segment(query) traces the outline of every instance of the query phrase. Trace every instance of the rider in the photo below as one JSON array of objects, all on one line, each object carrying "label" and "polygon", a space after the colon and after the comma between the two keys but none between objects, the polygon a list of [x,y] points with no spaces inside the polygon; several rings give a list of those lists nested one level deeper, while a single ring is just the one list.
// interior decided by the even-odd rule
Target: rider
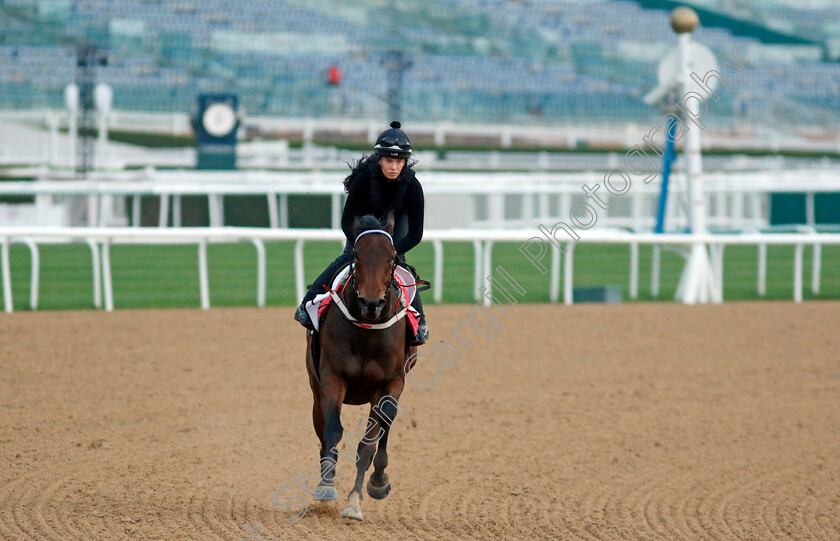
[{"label": "rider", "polygon": [[[412,168],[415,162],[409,160],[411,152],[410,138],[400,129],[401,124],[395,121],[390,124],[391,128],[381,133],[377,139],[374,148],[375,155],[362,157],[343,182],[347,196],[341,222],[343,231],[347,239],[344,251],[310,286],[294,316],[305,327],[312,329],[312,322],[303,306],[318,294],[323,292],[336,273],[351,262],[353,250],[353,218],[371,214],[382,221],[389,210],[394,210],[394,231],[393,238],[399,265],[408,268],[404,255],[419,243],[423,235],[424,209],[424,197],[423,190]],[[412,305],[420,315],[417,334],[409,345],[421,345],[428,339],[428,333],[419,293],[415,293]]]}]

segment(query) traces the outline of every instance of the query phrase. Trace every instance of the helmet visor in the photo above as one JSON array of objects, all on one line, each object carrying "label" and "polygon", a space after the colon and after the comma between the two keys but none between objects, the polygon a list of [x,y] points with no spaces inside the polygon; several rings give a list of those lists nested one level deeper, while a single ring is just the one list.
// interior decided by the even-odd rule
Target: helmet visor
[{"label": "helmet visor", "polygon": [[384,147],[398,147],[403,150],[410,150],[411,146],[409,142],[405,139],[394,136],[389,135],[382,138],[378,145]]}]

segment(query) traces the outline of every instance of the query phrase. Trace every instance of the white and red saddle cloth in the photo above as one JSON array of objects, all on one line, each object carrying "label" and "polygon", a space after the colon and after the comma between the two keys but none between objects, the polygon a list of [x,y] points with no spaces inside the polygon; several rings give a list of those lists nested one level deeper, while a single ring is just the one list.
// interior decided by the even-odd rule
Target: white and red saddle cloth
[{"label": "white and red saddle cloth", "polygon": [[[374,329],[387,328],[401,318],[406,317],[410,332],[414,335],[417,331],[419,322],[419,313],[410,305],[416,294],[416,281],[411,272],[397,264],[394,274],[395,279],[402,291],[397,313],[390,321],[383,324],[367,324],[356,322],[359,327]],[[342,302],[337,292],[342,292],[349,280],[350,266],[348,265],[337,274],[331,286],[332,290],[318,295],[312,300],[306,303],[304,308],[308,313],[316,331],[320,330],[320,325],[330,307],[337,302]],[[340,307],[347,317],[346,308],[342,305]],[[351,316],[347,318],[353,320]]]}]

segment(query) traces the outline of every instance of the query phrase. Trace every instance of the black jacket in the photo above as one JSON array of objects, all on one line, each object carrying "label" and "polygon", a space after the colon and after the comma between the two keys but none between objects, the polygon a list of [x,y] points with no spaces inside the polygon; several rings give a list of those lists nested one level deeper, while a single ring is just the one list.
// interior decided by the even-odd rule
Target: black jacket
[{"label": "black jacket", "polygon": [[353,234],[353,224],[354,218],[370,214],[381,220],[389,210],[394,210],[395,225],[394,242],[397,253],[402,254],[412,249],[421,241],[423,234],[424,210],[424,196],[422,187],[411,168],[407,164],[399,178],[391,182],[384,176],[378,163],[378,157],[374,155],[362,160],[345,179],[345,187],[347,191],[347,197],[342,216],[342,228],[347,238],[351,243],[355,240]]}]

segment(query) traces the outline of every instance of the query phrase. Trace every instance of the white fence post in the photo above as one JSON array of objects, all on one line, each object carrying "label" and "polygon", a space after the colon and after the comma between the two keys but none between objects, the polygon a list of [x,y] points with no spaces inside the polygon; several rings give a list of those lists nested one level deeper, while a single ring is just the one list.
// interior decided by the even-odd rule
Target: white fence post
[{"label": "white fence post", "polygon": [[286,229],[289,227],[289,215],[288,198],[288,194],[284,193],[280,194],[279,213],[279,227]]},{"label": "white fence post", "polygon": [[481,298],[480,288],[483,282],[482,277],[482,242],[479,240],[473,240],[474,254],[474,300],[478,302]]},{"label": "white fence post", "polygon": [[444,253],[442,241],[436,238],[433,242],[435,257],[433,284],[433,299],[435,303],[442,303],[443,285],[443,271]]},{"label": "white fence post", "polygon": [[266,299],[266,255],[264,242],[260,239],[254,238],[250,241],[255,245],[257,253],[257,303],[258,307],[264,307]]},{"label": "white fence post", "polygon": [[181,194],[174,194],[173,196],[172,209],[173,218],[172,222],[174,227],[182,227],[182,211]]},{"label": "white fence post", "polygon": [[95,240],[89,238],[84,241],[90,246],[92,261],[93,287],[94,308],[101,308],[102,304],[102,284],[100,260],[99,249]]},{"label": "white fence post", "polygon": [[159,220],[158,226],[162,228],[166,228],[168,224],[169,206],[169,194],[160,194],[159,215]]},{"label": "white fence post", "polygon": [[207,241],[203,238],[199,243],[199,251],[198,255],[201,308],[205,310],[210,309],[209,285],[209,281],[207,263]]},{"label": "white fence post", "polygon": [[276,229],[279,227],[279,222],[278,203],[277,199],[278,194],[275,192],[271,192],[267,194],[267,199],[269,219],[269,223],[271,228]]},{"label": "white fence post", "polygon": [[555,244],[552,244],[551,263],[551,267],[550,271],[551,275],[550,280],[550,289],[549,298],[551,303],[556,303],[559,299],[560,273],[561,251]]},{"label": "white fence post", "polygon": [[763,243],[758,243],[758,265],[757,288],[757,294],[763,298],[766,294],[766,284],[767,262],[767,245]]},{"label": "white fence post", "polygon": [[819,243],[815,243],[812,247],[813,252],[812,257],[813,257],[812,264],[812,278],[811,287],[812,291],[815,295],[819,294],[820,286],[821,262],[822,247]]},{"label": "white fence post", "polygon": [[102,242],[102,274],[105,302],[105,307],[106,311],[110,312],[114,310],[114,304],[112,282],[112,278],[110,254],[110,238],[105,238]]},{"label": "white fence post", "polygon": [[331,229],[341,229],[342,204],[341,203],[341,194],[337,193],[333,193],[331,197]]},{"label": "white fence post", "polygon": [[651,294],[652,298],[658,298],[659,294],[661,261],[661,246],[655,243],[652,247],[651,274]]},{"label": "white fence post", "polygon": [[3,290],[5,311],[8,313],[13,313],[13,306],[11,282],[11,278],[9,256],[9,237],[3,237],[0,241],[0,265],[2,265],[2,272]]},{"label": "white fence post", "polygon": [[296,295],[298,302],[302,301],[305,294],[304,262],[303,251],[305,240],[303,239],[298,239],[295,244],[294,258],[295,270]]},{"label": "white fence post", "polygon": [[803,274],[803,257],[804,245],[800,243],[795,245],[794,278],[794,301],[797,303],[801,303],[803,299],[803,282],[802,278]]},{"label": "white fence post", "polygon": [[486,241],[483,256],[483,268],[484,270],[482,278],[485,290],[483,304],[488,307],[492,304],[490,296],[492,292],[492,284],[490,278],[492,274],[492,255],[493,241]]},{"label": "white fence post", "polygon": [[573,303],[573,257],[575,244],[570,242],[567,246],[567,250],[565,254],[564,269],[564,304],[570,307]]},{"label": "white fence post", "polygon": [[30,299],[30,306],[32,310],[37,310],[39,298],[39,279],[40,265],[39,250],[37,244],[31,239],[21,239],[21,241],[27,245],[30,251],[31,262]]}]

